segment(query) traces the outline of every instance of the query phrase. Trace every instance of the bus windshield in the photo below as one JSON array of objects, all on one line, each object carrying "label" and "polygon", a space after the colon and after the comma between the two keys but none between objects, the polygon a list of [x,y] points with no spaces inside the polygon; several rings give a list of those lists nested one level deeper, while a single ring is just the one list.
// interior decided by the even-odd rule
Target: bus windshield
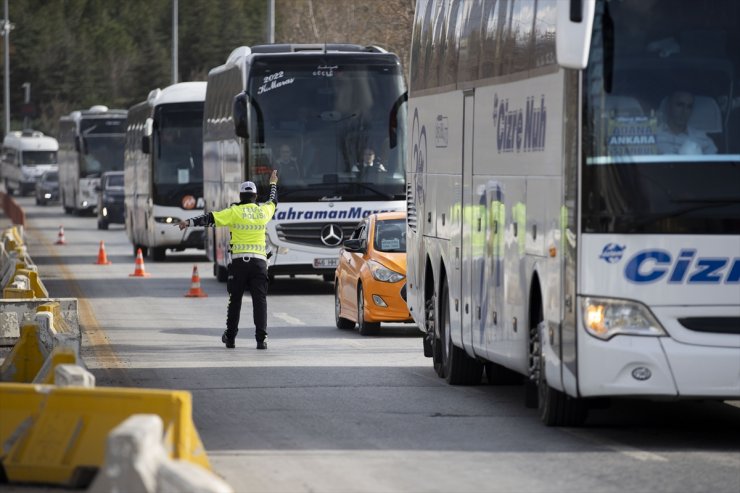
[{"label": "bus windshield", "polygon": [[80,177],[90,177],[99,176],[106,171],[123,170],[125,137],[124,134],[116,135],[94,135],[88,135],[85,139],[85,151],[80,172]]},{"label": "bus windshield", "polygon": [[22,164],[25,166],[33,166],[40,165],[57,164],[57,151],[22,151]]},{"label": "bus windshield", "polygon": [[153,158],[153,188],[155,204],[181,206],[182,196],[191,195],[202,198],[203,176],[202,153],[202,132],[203,102],[198,102],[164,104],[158,106],[155,113],[155,124]]},{"label": "bus windshield", "polygon": [[405,91],[399,65],[394,57],[322,54],[318,55],[264,56],[255,61],[252,67],[248,91],[251,98],[249,177],[260,184],[266,184],[271,170],[277,169],[280,177],[280,198],[287,201],[348,200],[389,200],[404,198],[404,142],[406,114]]},{"label": "bus windshield", "polygon": [[740,63],[740,3],[734,0],[599,0],[597,7],[588,69],[584,73],[585,102],[583,144],[582,228],[584,232],[662,234],[736,234],[740,229],[740,97],[738,90]]}]

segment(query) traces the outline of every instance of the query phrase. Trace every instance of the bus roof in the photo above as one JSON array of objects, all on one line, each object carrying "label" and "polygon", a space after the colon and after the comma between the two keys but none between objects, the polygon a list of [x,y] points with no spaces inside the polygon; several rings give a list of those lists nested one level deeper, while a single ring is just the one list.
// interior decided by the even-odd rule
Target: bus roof
[{"label": "bus roof", "polygon": [[19,131],[14,131],[7,134],[4,139],[3,146],[10,147],[23,151],[27,150],[58,151],[58,143],[55,138],[44,135],[41,131],[25,130],[23,132]]},{"label": "bus roof", "polygon": [[204,101],[206,93],[206,82],[184,82],[171,85],[162,89],[158,88],[150,91],[146,101],[152,106],[156,106],[161,104]]},{"label": "bus roof", "polygon": [[72,112],[68,115],[62,116],[59,120],[69,120],[78,121],[82,119],[95,118],[120,118],[125,119],[127,115],[127,110],[123,109],[110,109],[104,105],[95,105],[86,110],[77,110]]}]

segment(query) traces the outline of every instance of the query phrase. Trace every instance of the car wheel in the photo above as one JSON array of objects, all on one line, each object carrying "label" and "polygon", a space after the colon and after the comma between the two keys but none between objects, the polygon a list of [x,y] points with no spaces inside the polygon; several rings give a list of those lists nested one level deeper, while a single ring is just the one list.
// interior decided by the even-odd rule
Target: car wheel
[{"label": "car wheel", "polygon": [[139,248],[142,252],[142,256],[145,257],[148,255],[148,247],[142,245],[134,244],[133,247],[133,253],[134,257],[136,257],[138,253]]},{"label": "car wheel", "polygon": [[101,230],[107,230],[109,225],[107,221],[99,219],[97,223],[98,229]]},{"label": "car wheel", "polygon": [[483,369],[483,364],[479,361],[471,357],[462,349],[454,345],[451,340],[451,319],[449,303],[449,290],[445,281],[439,300],[440,306],[440,337],[443,342],[442,355],[444,367],[444,374],[447,381],[452,385],[476,385],[480,383]]},{"label": "car wheel", "polygon": [[365,319],[365,310],[364,295],[362,285],[359,283],[357,290],[357,308],[358,312],[357,317],[357,323],[360,334],[364,336],[376,333],[380,326],[380,323],[376,322],[367,322]]},{"label": "car wheel", "polygon": [[338,286],[334,289],[335,305],[335,320],[337,328],[341,330],[345,330],[354,329],[355,323],[348,319],[344,318],[340,316],[341,310],[341,302],[339,294],[339,288]]}]

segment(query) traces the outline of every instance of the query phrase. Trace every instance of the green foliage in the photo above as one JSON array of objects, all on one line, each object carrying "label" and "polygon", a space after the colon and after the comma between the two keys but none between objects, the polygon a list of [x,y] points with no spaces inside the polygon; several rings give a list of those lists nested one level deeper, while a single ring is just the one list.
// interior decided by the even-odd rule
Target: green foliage
[{"label": "green foliage", "polygon": [[[16,27],[11,33],[11,111],[16,122],[20,119],[19,114],[24,95],[22,83],[31,83],[31,98],[37,109],[37,117],[31,121],[31,126],[56,136],[59,117],[74,110],[102,103],[112,108],[128,108],[145,99],[151,89],[168,86],[172,80],[172,0],[13,0],[10,4],[9,18]],[[205,80],[210,69],[224,63],[229,53],[238,46],[265,43],[266,0],[179,0],[178,81]]]}]

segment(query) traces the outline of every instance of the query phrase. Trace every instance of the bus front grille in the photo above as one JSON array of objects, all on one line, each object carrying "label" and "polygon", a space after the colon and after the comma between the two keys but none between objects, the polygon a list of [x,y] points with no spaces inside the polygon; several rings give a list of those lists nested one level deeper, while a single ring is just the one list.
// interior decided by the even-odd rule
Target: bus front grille
[{"label": "bus front grille", "polygon": [[[323,223],[284,223],[276,225],[276,232],[279,240],[284,242],[304,245],[316,247],[333,248],[340,246],[342,241],[349,238],[356,227],[357,223]],[[329,241],[329,245],[322,240],[322,231],[326,237],[327,231],[324,229],[333,224],[333,226],[342,232],[341,239],[337,245],[333,244],[338,240]]]}]

